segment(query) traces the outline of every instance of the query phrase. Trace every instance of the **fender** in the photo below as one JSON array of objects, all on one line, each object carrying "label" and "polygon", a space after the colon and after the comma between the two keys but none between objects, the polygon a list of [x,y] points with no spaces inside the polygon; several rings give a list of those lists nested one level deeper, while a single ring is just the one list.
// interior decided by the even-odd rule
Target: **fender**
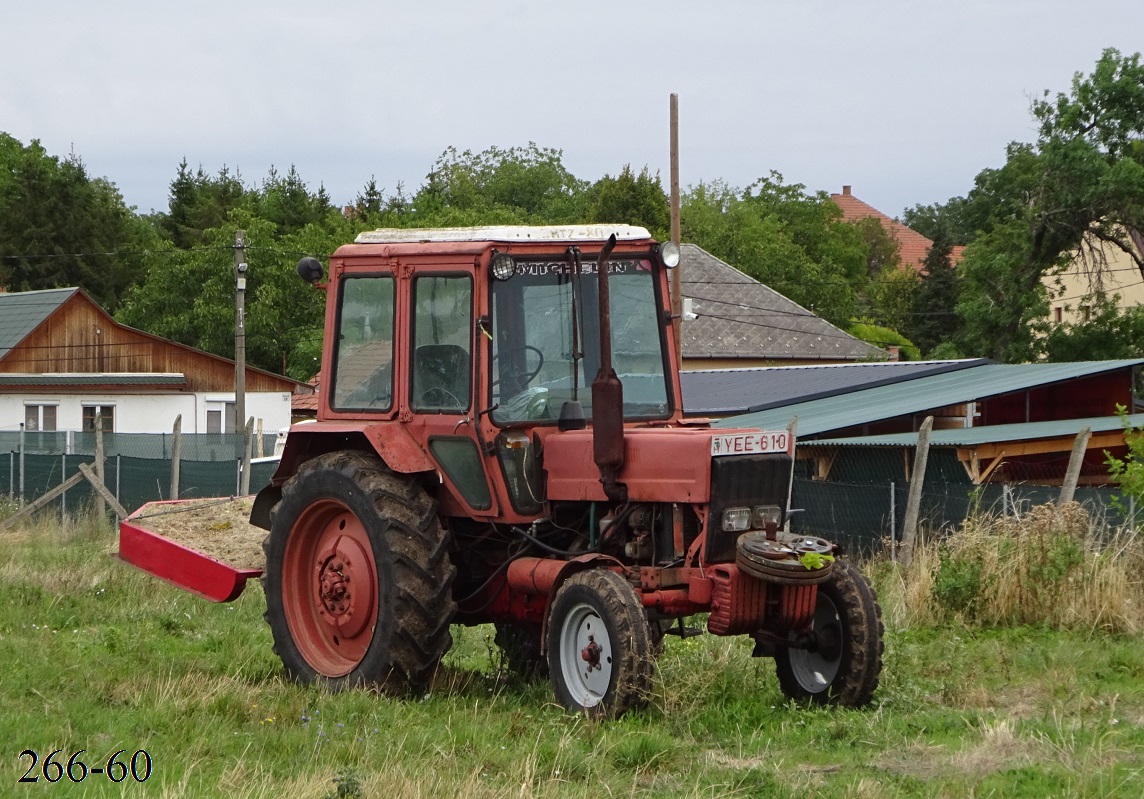
[{"label": "fender", "polygon": [[360,424],[337,422],[308,422],[292,425],[280,461],[269,485],[262,489],[256,496],[250,519],[251,524],[269,530],[271,510],[281,497],[281,488],[305,461],[326,453],[338,450],[374,451],[391,471],[406,474],[436,472],[437,466],[401,423]]},{"label": "fender", "polygon": [[546,654],[549,618],[548,610],[552,600],[563,584],[571,575],[592,568],[604,568],[623,573],[625,567],[619,560],[611,556],[595,553],[589,553],[567,561],[530,557],[521,558],[512,562],[506,575],[510,589],[529,594],[543,596],[545,600],[545,609],[541,631],[541,654]]}]

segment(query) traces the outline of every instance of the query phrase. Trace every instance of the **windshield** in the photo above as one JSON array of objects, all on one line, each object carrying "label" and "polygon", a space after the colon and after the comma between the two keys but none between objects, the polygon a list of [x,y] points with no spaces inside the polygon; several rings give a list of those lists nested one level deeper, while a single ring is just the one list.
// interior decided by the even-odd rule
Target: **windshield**
[{"label": "windshield", "polygon": [[[583,261],[574,300],[572,266],[565,260],[517,262],[515,277],[493,283],[492,354],[492,418],[497,424],[558,419],[564,401],[578,398],[587,417],[591,418],[591,384],[599,368],[599,335],[596,263]],[[611,260],[609,271],[613,366],[624,387],[624,418],[665,418],[669,413],[660,321],[650,260]],[[574,341],[578,341],[579,358],[574,358]]]}]

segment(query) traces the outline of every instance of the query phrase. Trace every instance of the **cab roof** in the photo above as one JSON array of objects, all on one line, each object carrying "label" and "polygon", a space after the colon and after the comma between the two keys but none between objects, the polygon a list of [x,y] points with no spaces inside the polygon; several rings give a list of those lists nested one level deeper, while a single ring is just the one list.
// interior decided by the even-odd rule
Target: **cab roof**
[{"label": "cab roof", "polygon": [[595,240],[604,241],[614,234],[618,241],[631,241],[651,238],[650,233],[643,227],[621,224],[526,226],[485,226],[454,228],[385,228],[360,233],[354,240],[359,244],[385,244],[439,242],[500,242],[591,241]]}]

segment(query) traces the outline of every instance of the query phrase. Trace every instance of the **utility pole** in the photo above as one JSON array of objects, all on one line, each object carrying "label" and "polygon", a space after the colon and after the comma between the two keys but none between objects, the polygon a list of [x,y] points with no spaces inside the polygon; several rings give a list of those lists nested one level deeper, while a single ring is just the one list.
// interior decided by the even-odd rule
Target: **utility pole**
[{"label": "utility pole", "polygon": [[246,420],[245,404],[245,299],[247,264],[245,258],[244,230],[237,230],[235,234],[235,247],[234,264],[236,284],[235,301],[235,430],[227,432],[239,432],[238,423]]},{"label": "utility pole", "polygon": [[[670,100],[670,187],[671,241],[679,248],[681,239],[680,220],[679,154],[678,135],[678,95],[672,92]],[[681,280],[682,261],[672,272],[671,290],[672,300],[673,332],[676,348],[677,368],[682,370],[682,346],[681,333],[682,311]]]}]

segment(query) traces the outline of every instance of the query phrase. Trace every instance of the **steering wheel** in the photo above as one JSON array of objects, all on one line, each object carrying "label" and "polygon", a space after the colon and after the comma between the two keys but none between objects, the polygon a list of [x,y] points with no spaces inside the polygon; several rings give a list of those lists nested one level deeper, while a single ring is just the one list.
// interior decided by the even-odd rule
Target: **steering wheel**
[{"label": "steering wheel", "polygon": [[418,403],[419,407],[427,409],[455,410],[459,411],[464,410],[467,405],[445,387],[432,387],[422,392]]},{"label": "steering wheel", "polygon": [[542,351],[536,347],[528,344],[498,351],[491,360],[495,363],[500,356],[523,351],[536,353],[538,362],[536,367],[530,371],[526,369],[516,373],[500,375],[491,385],[495,387],[501,382],[501,378],[509,377],[522,381],[520,388],[525,388],[542,370],[544,363],[544,356]]}]

